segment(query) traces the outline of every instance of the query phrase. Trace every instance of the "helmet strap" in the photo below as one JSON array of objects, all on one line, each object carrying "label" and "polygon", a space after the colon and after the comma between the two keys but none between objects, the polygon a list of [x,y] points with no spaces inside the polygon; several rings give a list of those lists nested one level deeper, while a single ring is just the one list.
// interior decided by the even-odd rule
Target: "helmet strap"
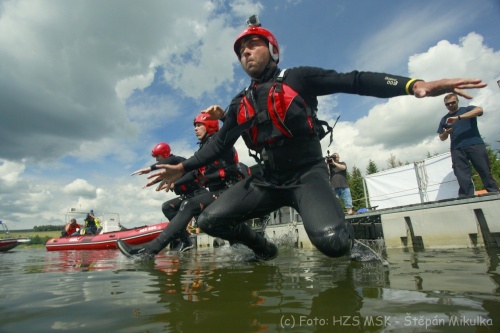
[{"label": "helmet strap", "polygon": [[274,48],[272,44],[270,42],[268,47],[270,54],[270,55],[272,59],[276,62],[278,62],[279,57],[278,53],[274,53]]}]

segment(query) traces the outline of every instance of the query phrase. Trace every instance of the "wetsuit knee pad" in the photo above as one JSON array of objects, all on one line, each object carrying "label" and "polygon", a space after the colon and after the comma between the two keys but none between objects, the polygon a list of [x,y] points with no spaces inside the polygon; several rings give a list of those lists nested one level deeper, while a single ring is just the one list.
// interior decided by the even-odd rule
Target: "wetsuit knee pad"
[{"label": "wetsuit knee pad", "polygon": [[173,219],[177,213],[177,209],[171,206],[173,205],[171,204],[167,201],[168,202],[163,203],[162,207],[162,211],[165,216],[169,221]]},{"label": "wetsuit knee pad", "polygon": [[202,231],[212,236],[218,237],[229,240],[235,237],[235,233],[238,234],[241,228],[237,224],[236,226],[232,225],[230,220],[223,218],[216,218],[206,213],[205,209],[199,216],[197,220],[198,225]]},{"label": "wetsuit knee pad", "polygon": [[345,222],[335,227],[326,229],[313,235],[310,235],[310,240],[317,249],[324,254],[330,257],[340,257],[349,254],[354,244],[354,230],[352,224]]},{"label": "wetsuit knee pad", "polygon": [[179,208],[179,212],[182,211],[184,211],[186,207],[186,206],[190,205],[190,200],[184,200],[181,204]]},{"label": "wetsuit knee pad", "polygon": [[210,231],[213,227],[213,225],[210,220],[210,219],[205,212],[202,212],[197,219],[197,224],[200,229],[207,233],[210,233]]},{"label": "wetsuit knee pad", "polygon": [[182,202],[179,208],[179,212],[182,211],[189,211],[200,213],[202,209],[201,210],[201,205],[197,200],[187,199]]}]

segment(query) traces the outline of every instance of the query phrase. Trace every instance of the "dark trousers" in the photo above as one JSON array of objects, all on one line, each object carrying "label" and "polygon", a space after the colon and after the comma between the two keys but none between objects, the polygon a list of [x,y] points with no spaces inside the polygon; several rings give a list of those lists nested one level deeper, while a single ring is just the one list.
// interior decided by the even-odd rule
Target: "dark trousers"
[{"label": "dark trousers", "polygon": [[293,207],[302,217],[304,227],[313,245],[325,255],[333,257],[343,256],[349,252],[354,241],[353,226],[346,222],[341,205],[334,191],[329,182],[327,165],[321,160],[299,172],[289,173],[285,172],[272,174],[275,179],[272,183],[264,179],[259,175],[254,175],[237,183],[224,192],[221,196],[203,211],[198,219],[198,226],[209,235],[250,246],[256,238],[251,229],[244,222],[251,218],[256,218],[270,213],[284,206]]},{"label": "dark trousers", "polygon": [[459,185],[458,197],[475,196],[473,181],[472,183],[472,174],[471,163],[479,175],[487,192],[498,192],[499,190],[497,185],[491,173],[491,169],[485,145],[483,144],[480,144],[451,150],[453,169]]}]

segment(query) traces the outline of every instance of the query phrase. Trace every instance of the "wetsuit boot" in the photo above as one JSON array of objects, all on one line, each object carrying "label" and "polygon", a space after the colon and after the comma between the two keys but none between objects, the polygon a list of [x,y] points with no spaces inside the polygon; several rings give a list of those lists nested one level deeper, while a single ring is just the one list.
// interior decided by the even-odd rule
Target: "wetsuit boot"
[{"label": "wetsuit boot", "polygon": [[156,255],[152,253],[147,244],[134,245],[125,243],[122,239],[117,239],[116,244],[118,248],[122,253],[128,257],[134,257],[146,259],[151,259]]},{"label": "wetsuit boot", "polygon": [[179,233],[179,237],[180,239],[179,243],[176,247],[171,250],[173,252],[177,252],[181,253],[182,252],[187,251],[193,248],[193,244],[190,238],[190,237],[189,233],[185,230],[184,230]]},{"label": "wetsuit boot", "polygon": [[278,249],[275,244],[269,241],[261,234],[255,231],[245,223],[241,223],[233,228],[233,236],[230,240],[230,244],[239,243],[245,245],[251,249],[252,249],[255,254],[255,259],[260,260],[270,260],[274,258],[278,255]]},{"label": "wetsuit boot", "polygon": [[172,241],[176,238],[174,237],[176,236],[165,233],[166,228],[158,237],[148,243],[137,245],[126,244],[122,239],[117,240],[117,246],[123,254],[129,257],[138,257],[144,259],[151,259],[163,249]]}]

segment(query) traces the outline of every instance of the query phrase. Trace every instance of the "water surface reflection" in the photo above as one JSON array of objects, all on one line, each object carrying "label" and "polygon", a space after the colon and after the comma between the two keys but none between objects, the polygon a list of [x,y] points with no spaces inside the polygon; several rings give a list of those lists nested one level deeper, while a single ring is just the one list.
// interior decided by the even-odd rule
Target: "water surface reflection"
[{"label": "water surface reflection", "polygon": [[280,247],[280,256],[271,262],[259,263],[241,262],[246,250],[226,247],[188,252],[178,255],[163,253],[151,262],[132,261],[114,250],[46,252],[40,249],[23,249],[0,254],[0,276],[3,282],[0,287],[1,310],[5,315],[0,327],[0,332],[21,332],[36,327],[39,332],[58,330],[133,332],[327,332],[423,332],[492,332],[500,330],[498,252],[475,249],[430,251],[415,253],[392,250],[385,253],[389,266],[376,262],[354,262],[345,258],[337,259],[326,258],[317,251]]}]

